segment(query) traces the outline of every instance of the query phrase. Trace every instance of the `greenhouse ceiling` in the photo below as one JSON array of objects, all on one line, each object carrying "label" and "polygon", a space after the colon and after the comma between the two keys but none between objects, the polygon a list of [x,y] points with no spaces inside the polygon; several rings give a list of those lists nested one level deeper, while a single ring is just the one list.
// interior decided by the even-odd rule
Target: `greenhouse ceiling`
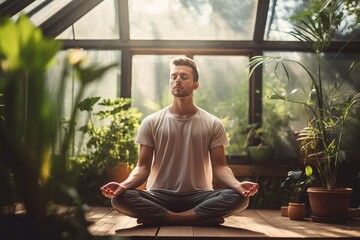
[{"label": "greenhouse ceiling", "polygon": [[[291,29],[290,16],[307,6],[309,1],[283,0],[154,0],[36,0],[0,0],[0,16],[9,16],[15,20],[22,13],[27,14],[34,24],[42,28],[45,35],[51,37],[63,40],[65,48],[78,47],[93,49],[115,49],[131,47],[134,51],[138,50],[145,53],[149,49],[166,50],[170,49],[200,51],[206,52],[210,50],[233,53],[235,51],[263,51],[268,50],[299,51],[299,43],[288,34]],[[343,47],[346,39],[350,38],[360,30],[358,28],[350,32],[348,26],[352,24],[354,20],[350,15],[330,49],[335,51]],[[358,51],[359,41],[346,45],[346,50],[350,52]]]}]

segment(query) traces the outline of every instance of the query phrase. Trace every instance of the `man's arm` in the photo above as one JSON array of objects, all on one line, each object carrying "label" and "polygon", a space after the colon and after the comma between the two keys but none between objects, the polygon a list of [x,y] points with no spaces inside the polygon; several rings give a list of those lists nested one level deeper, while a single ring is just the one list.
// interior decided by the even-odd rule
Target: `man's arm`
[{"label": "man's arm", "polygon": [[136,166],[131,172],[128,178],[121,183],[126,189],[134,189],[138,187],[144,183],[147,179],[150,173],[153,155],[153,151],[154,149],[148,146],[142,145],[141,144],[140,149],[139,159]]},{"label": "man's arm", "polygon": [[253,196],[257,192],[259,184],[247,181],[239,182],[235,177],[232,171],[227,164],[225,156],[224,148],[225,147],[221,146],[210,149],[210,155],[213,171],[214,177],[223,185],[227,187],[235,190],[241,194],[245,196]]},{"label": "man's arm", "polygon": [[141,144],[139,158],[136,166],[131,172],[127,179],[120,183],[112,182],[108,183],[100,188],[103,195],[109,198],[116,196],[122,193],[128,189],[134,189],[138,187],[144,183],[149,176],[152,162],[153,152],[153,148]]}]

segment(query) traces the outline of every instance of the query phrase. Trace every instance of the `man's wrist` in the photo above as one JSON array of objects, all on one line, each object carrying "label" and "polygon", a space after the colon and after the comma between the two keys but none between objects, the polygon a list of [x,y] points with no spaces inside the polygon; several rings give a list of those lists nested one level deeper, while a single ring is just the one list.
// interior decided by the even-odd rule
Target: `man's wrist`
[{"label": "man's wrist", "polygon": [[128,188],[122,183],[119,183],[119,186],[125,190]]}]

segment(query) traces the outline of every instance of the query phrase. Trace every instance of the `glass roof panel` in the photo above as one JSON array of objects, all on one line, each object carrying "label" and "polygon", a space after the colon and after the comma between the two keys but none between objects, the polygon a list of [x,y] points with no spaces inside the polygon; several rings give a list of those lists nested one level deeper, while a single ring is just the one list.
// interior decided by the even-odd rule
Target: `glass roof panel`
[{"label": "glass roof panel", "polygon": [[285,0],[271,0],[269,6],[266,25],[265,29],[265,33],[264,40],[275,40],[279,41],[283,40],[294,41],[298,40],[288,34],[292,29],[293,25],[290,21],[290,17],[300,10],[303,10],[307,3],[307,1]]},{"label": "glass roof panel", "polygon": [[[271,0],[270,3],[268,13],[264,40],[291,41],[298,41],[288,33],[292,30],[293,26],[292,22],[290,21],[290,17],[310,6],[308,1],[284,0]],[[350,40],[354,36],[360,31],[360,25],[354,25],[355,21],[355,16],[343,8],[341,10],[344,14],[344,18],[338,30],[334,40]],[[359,39],[360,35],[356,38]]]},{"label": "glass roof panel", "polygon": [[251,40],[253,37],[257,6],[256,0],[193,0],[129,0],[130,39],[157,40]]},{"label": "glass roof panel", "polygon": [[70,27],[60,34],[56,39],[119,39],[119,9],[117,0],[108,0],[102,2],[76,22]]},{"label": "glass roof panel", "polygon": [[336,41],[341,40],[349,40],[353,38],[355,39],[353,40],[360,40],[360,33],[359,35],[360,29],[360,23],[356,23],[356,18],[355,14],[351,14],[347,9],[342,9],[343,13],[344,11],[344,16],[342,21],[339,27],[336,35],[334,40]]},{"label": "glass roof panel", "polygon": [[19,13],[15,15],[14,15],[13,19],[17,19],[18,18],[20,14],[27,14],[30,18],[30,19],[33,23],[34,24],[38,26],[44,22],[73,0],[50,1],[48,1],[50,0],[37,0],[32,3]]}]

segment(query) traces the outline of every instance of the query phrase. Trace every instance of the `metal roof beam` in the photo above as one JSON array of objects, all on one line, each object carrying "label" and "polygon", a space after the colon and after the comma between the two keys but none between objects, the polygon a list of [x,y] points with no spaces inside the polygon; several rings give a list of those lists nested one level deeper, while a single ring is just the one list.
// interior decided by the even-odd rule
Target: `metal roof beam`
[{"label": "metal roof beam", "polygon": [[11,17],[15,15],[21,11],[33,2],[36,0],[9,0],[4,2],[0,5],[0,16],[6,16]]},{"label": "metal roof beam", "polygon": [[104,0],[76,0],[78,1],[73,1],[69,3],[43,23],[39,26],[43,31],[45,36],[54,38],[64,31],[74,23],[103,1]]},{"label": "metal roof beam", "polygon": [[269,7],[270,0],[259,0],[258,2],[256,18],[254,33],[253,39],[255,43],[262,43],[264,40],[264,36],[267,18],[268,11]]},{"label": "metal roof beam", "polygon": [[[128,42],[124,42],[120,40],[62,40],[64,44],[63,43],[64,49],[76,47],[81,47],[85,49],[92,49],[113,50],[125,48],[130,48],[134,50],[146,51],[154,49],[161,50],[167,50],[171,49],[175,50],[179,49],[186,50],[195,50],[222,51],[226,50],[231,51],[268,51],[290,51],[311,52],[311,49],[304,46],[301,42],[293,41],[264,41],[261,43],[256,43],[252,41],[219,41],[193,40],[195,41],[187,40],[131,40]],[[348,43],[338,41],[340,42],[332,42],[326,52],[337,52],[342,48],[342,52],[351,53],[358,52],[360,41],[356,41]]]}]

